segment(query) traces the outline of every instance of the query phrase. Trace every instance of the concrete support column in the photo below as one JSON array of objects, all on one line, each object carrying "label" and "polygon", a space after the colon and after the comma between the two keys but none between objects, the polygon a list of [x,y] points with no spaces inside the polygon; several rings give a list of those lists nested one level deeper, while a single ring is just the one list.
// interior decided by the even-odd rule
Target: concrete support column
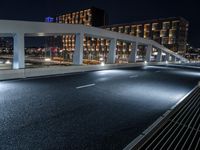
[{"label": "concrete support column", "polygon": [[168,61],[169,63],[170,59],[170,54],[168,53],[166,53],[166,61]]},{"label": "concrete support column", "polygon": [[137,54],[138,44],[137,42],[133,42],[132,44],[132,48],[129,58],[129,63],[135,63],[136,61]]},{"label": "concrete support column", "polygon": [[116,51],[117,47],[116,49],[117,41],[116,39],[111,39],[110,43],[110,47],[109,50],[107,63],[112,64],[116,63],[115,62],[116,55]]},{"label": "concrete support column", "polygon": [[162,60],[162,52],[159,48],[158,50],[158,53],[156,58],[156,62],[161,62]]},{"label": "concrete support column", "polygon": [[171,58],[172,56],[172,62],[176,62],[176,57],[172,55]]},{"label": "concrete support column", "polygon": [[147,62],[151,62],[151,58],[152,50],[152,44],[151,46],[150,44],[146,46],[146,58],[145,58]]},{"label": "concrete support column", "polygon": [[83,44],[84,40],[84,34],[82,33],[78,33],[76,34],[75,45],[75,50],[73,56],[73,64],[80,65],[83,63],[83,46],[84,42]]},{"label": "concrete support column", "polygon": [[24,43],[24,33],[16,33],[16,35],[15,33],[13,37],[14,43],[14,49],[13,64],[13,69],[18,69],[25,68],[25,58]]}]

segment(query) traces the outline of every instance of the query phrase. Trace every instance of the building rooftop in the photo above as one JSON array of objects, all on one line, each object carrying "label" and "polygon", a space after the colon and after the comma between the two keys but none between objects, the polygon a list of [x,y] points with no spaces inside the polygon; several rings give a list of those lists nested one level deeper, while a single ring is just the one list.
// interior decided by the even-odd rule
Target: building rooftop
[{"label": "building rooftop", "polygon": [[163,18],[153,19],[141,21],[137,21],[129,23],[125,23],[115,24],[104,26],[106,28],[107,27],[122,26],[138,24],[153,23],[154,22],[165,21],[170,20],[168,21],[173,20],[181,20],[187,23],[188,24],[189,24],[189,20],[188,22],[185,18],[181,17],[169,17],[167,18]]},{"label": "building rooftop", "polygon": [[104,11],[104,10],[93,6],[92,7],[81,9],[73,11],[68,11],[61,13],[60,13],[55,16],[61,16],[61,15],[74,13],[86,10],[91,9],[99,10]]}]

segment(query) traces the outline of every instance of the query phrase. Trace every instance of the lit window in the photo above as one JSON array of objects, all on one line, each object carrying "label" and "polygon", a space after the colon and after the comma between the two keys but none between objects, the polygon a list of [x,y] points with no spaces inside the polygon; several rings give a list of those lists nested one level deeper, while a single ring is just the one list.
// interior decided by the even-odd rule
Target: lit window
[{"label": "lit window", "polygon": [[153,30],[158,30],[159,28],[159,24],[157,23],[152,23],[152,30],[155,31]]},{"label": "lit window", "polygon": [[123,33],[123,26],[122,26],[118,28],[118,32],[121,33]]},{"label": "lit window", "polygon": [[179,21],[172,21],[172,29],[177,29],[178,25],[179,25]]},{"label": "lit window", "polygon": [[169,29],[170,27],[170,22],[163,22],[163,27],[161,27],[165,30]]},{"label": "lit window", "polygon": [[125,26],[125,31],[123,32],[129,34],[130,32],[130,27],[129,26]]}]

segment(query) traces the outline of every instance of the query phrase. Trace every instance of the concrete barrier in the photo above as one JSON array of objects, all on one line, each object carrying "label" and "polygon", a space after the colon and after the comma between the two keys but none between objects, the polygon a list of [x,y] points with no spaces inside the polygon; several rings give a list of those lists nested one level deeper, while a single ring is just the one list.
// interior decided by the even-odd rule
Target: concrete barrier
[{"label": "concrete barrier", "polygon": [[[91,65],[73,66],[66,66],[68,67],[60,66],[53,66],[41,68],[29,68],[25,69],[9,70],[1,70],[0,73],[0,80],[5,80],[22,78],[35,77],[53,75],[63,74],[72,73],[83,72],[88,71],[92,71],[110,69],[122,68],[129,67],[133,67],[142,66],[145,64],[143,63],[131,63],[129,64],[106,64],[105,66],[97,65]],[[155,63],[149,63],[151,64],[155,64]]]},{"label": "concrete barrier", "polygon": [[11,79],[24,78],[24,69],[19,69],[21,70],[4,70],[0,71],[0,80],[7,80]]},{"label": "concrete barrier", "polygon": [[[53,75],[63,74],[72,73],[83,72],[88,71],[92,71],[110,69],[123,68],[130,67],[134,67],[146,65],[142,61],[141,63],[137,63],[121,64],[106,64],[105,66],[97,65],[90,65],[72,66],[52,66],[41,68],[29,68],[25,69],[7,70],[0,70],[0,80],[6,80],[22,78],[35,77]],[[162,64],[166,64],[164,63],[148,63],[149,65]]]}]

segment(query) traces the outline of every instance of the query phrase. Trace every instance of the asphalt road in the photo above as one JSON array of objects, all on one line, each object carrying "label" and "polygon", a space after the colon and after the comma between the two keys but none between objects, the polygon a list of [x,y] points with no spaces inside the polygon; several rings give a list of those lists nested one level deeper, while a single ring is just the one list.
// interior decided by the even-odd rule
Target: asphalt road
[{"label": "asphalt road", "polygon": [[183,67],[151,66],[143,66],[145,67],[130,68],[109,70],[79,73],[77,74],[28,79],[7,81],[0,82],[0,150],[27,150],[31,149],[38,150],[60,150],[64,149],[69,150],[115,150],[122,149],[150,125],[160,116],[176,103],[196,85],[200,79],[200,71],[197,69],[184,69]]}]

